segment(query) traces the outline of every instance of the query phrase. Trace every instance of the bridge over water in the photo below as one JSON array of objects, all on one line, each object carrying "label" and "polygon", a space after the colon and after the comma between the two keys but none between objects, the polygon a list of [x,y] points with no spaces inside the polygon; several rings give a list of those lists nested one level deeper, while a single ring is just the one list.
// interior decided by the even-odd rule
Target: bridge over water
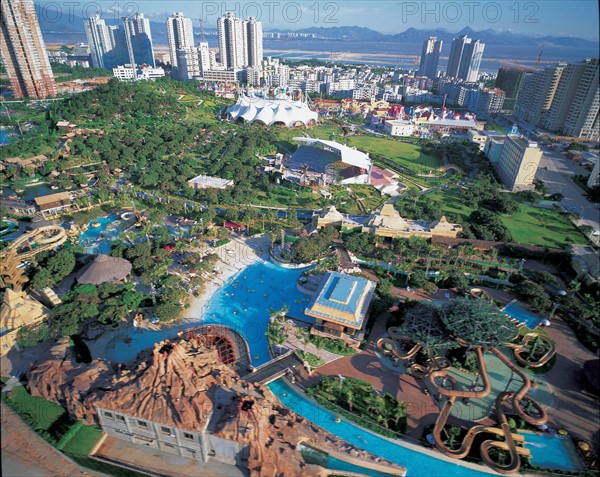
[{"label": "bridge over water", "polygon": [[268,384],[292,371],[299,366],[303,367],[303,362],[293,349],[254,369],[254,371],[241,377],[245,380],[252,383]]}]

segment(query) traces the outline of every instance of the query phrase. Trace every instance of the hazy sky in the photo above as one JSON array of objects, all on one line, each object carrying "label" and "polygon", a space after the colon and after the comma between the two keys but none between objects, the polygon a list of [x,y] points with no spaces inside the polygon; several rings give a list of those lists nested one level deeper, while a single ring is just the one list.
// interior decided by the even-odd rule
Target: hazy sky
[{"label": "hazy sky", "polygon": [[226,11],[233,11],[239,16],[255,16],[262,21],[264,31],[276,28],[290,30],[315,26],[363,26],[385,33],[399,33],[411,27],[420,29],[441,28],[454,32],[468,26],[476,30],[491,28],[497,30],[508,30],[534,36],[552,35],[559,36],[574,36],[595,40],[599,39],[599,13],[597,0],[539,0],[535,1],[499,0],[494,1],[480,0],[450,1],[345,0],[341,1],[317,0],[299,1],[277,0],[241,1],[153,0],[134,1],[106,0],[34,0],[40,8],[60,8],[66,13],[70,9],[78,16],[90,16],[99,7],[104,18],[117,20],[128,13],[140,11],[153,20],[164,20],[171,12],[180,11],[194,20],[194,26],[199,27],[199,18],[203,17],[207,27],[215,28],[217,17]]}]

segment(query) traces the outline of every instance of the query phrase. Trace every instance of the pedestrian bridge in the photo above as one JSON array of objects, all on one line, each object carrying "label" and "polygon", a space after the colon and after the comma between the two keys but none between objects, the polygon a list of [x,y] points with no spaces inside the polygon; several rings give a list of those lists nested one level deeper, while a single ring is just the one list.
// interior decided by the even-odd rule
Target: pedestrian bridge
[{"label": "pedestrian bridge", "polygon": [[303,362],[293,349],[289,351],[254,369],[255,370],[241,377],[248,382],[259,384],[268,384],[292,371],[299,366],[303,367]]}]

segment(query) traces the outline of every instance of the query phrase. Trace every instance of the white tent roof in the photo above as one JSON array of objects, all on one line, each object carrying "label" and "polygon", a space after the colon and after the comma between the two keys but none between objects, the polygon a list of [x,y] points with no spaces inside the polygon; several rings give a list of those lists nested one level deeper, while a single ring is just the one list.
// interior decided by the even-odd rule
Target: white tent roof
[{"label": "white tent roof", "polygon": [[312,121],[317,122],[318,118],[318,113],[311,110],[306,103],[298,101],[293,101],[286,99],[277,99],[265,98],[254,96],[239,96],[237,103],[228,109],[228,113],[231,119],[235,121],[241,118],[246,122],[251,122],[258,121],[268,125],[280,122],[289,127],[295,125],[295,123],[300,122],[306,126]]},{"label": "white tent roof", "polygon": [[320,144],[338,153],[342,162],[353,166],[368,170],[371,166],[371,161],[367,153],[364,153],[354,148],[333,141],[304,137],[294,137],[293,140],[310,144]]}]

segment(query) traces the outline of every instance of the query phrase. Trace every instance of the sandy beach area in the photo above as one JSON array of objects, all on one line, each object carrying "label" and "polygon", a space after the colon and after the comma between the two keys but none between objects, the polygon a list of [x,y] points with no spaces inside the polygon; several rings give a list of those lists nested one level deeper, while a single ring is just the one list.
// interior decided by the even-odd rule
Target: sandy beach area
[{"label": "sandy beach area", "polygon": [[270,237],[268,233],[257,237],[235,237],[227,244],[220,247],[215,251],[219,256],[219,260],[216,265],[218,272],[214,274],[211,280],[205,284],[203,292],[201,296],[190,301],[190,307],[184,311],[182,318],[190,321],[201,321],[212,297],[218,290],[229,282],[232,277],[249,266],[259,262],[268,260],[269,255]]}]

